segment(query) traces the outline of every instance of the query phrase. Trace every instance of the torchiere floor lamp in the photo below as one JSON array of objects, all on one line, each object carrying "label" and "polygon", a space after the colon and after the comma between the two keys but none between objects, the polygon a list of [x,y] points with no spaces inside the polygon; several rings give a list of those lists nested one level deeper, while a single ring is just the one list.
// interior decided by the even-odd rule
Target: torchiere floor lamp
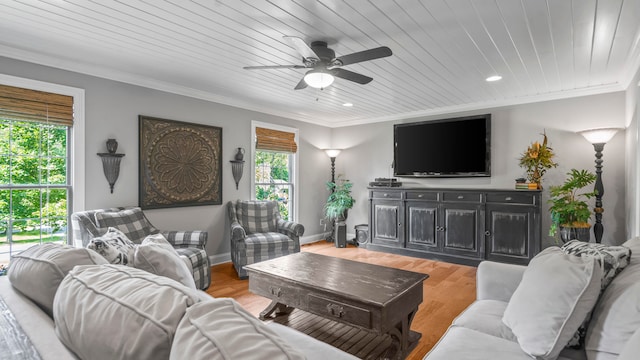
[{"label": "torchiere floor lamp", "polygon": [[[324,149],[325,153],[330,157],[331,163],[331,182],[335,184],[335,161],[336,157],[340,154],[341,150],[339,149]],[[333,222],[329,225],[331,225],[331,230],[330,235],[325,239],[329,242],[333,242],[333,232],[334,226]],[[333,188],[332,191],[333,193]]]},{"label": "torchiere floor lamp", "polygon": [[602,153],[604,146],[620,129],[618,128],[603,128],[599,129],[591,129],[578,132],[585,137],[589,142],[593,144],[595,151],[596,182],[594,188],[597,193],[595,199],[595,209],[594,207],[595,217],[594,234],[596,243],[601,243],[603,232],[602,218],[603,208],[602,199],[604,192],[604,187],[602,181],[602,158],[603,154]]}]

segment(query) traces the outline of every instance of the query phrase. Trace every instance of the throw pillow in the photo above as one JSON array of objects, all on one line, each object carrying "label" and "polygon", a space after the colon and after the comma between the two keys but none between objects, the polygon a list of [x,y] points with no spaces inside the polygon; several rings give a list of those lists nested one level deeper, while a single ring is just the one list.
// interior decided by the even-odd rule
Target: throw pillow
[{"label": "throw pillow", "polygon": [[137,245],[135,251],[133,259],[133,267],[144,270],[154,274],[171,278],[196,291],[195,283],[191,272],[184,261],[169,242],[166,240],[162,234],[149,235],[140,245]]},{"label": "throw pillow", "polygon": [[8,277],[13,287],[29,298],[51,316],[53,312],[54,297],[62,280],[75,265],[94,265],[107,264],[106,260],[94,251],[82,248],[74,248],[66,245],[50,243],[33,246],[11,257],[11,269],[8,273]]},{"label": "throw pillow", "polygon": [[238,201],[236,205],[236,215],[238,220],[244,229],[248,234],[257,233],[276,232],[277,230],[278,206],[276,201]]},{"label": "throw pillow", "polygon": [[133,242],[139,244],[145,237],[151,233],[153,228],[144,215],[143,211],[138,207],[134,208],[126,209],[116,212],[97,212],[95,216],[97,227],[103,230],[112,227],[116,228],[121,231]]},{"label": "throw pillow", "polygon": [[125,234],[115,228],[110,227],[104,235],[93,239],[87,244],[87,248],[95,251],[104,257],[110,264],[115,264],[134,266],[131,263],[133,260],[135,248],[135,244],[130,241]]},{"label": "throw pillow", "polygon": [[76,266],[63,280],[55,297],[53,314],[56,334],[60,340],[81,359],[103,360],[120,359],[168,359],[177,326],[189,307],[200,301],[198,293],[168,278],[159,276],[134,268],[109,264],[98,266]]},{"label": "throw pillow", "polygon": [[603,269],[602,289],[606,288],[616,275],[620,273],[629,263],[631,256],[631,251],[628,247],[620,246],[608,246],[596,243],[588,243],[577,240],[572,240],[561,246],[564,253],[580,256],[590,256],[595,258]]},{"label": "throw pillow", "polygon": [[553,246],[544,250],[533,258],[525,271],[521,282],[512,296],[505,310],[502,320],[512,331],[524,352],[538,359],[555,359],[571,338],[596,303],[601,285],[602,270],[594,258],[579,257],[566,254],[558,247]]},{"label": "throw pillow", "polygon": [[286,343],[272,330],[245,310],[233,299],[224,299],[220,298],[201,302],[190,307],[178,326],[171,351],[170,359],[185,359],[185,354],[189,354],[188,359],[245,359],[250,360],[273,359],[305,359],[304,355],[300,353]]}]

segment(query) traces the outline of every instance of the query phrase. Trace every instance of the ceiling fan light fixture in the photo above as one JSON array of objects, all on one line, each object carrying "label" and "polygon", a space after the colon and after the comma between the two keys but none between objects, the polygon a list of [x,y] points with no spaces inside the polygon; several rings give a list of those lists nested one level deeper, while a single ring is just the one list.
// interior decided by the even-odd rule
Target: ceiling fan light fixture
[{"label": "ceiling fan light fixture", "polygon": [[326,72],[319,70],[312,70],[308,72],[304,75],[304,80],[307,84],[309,86],[316,88],[326,88],[334,82],[334,76]]}]

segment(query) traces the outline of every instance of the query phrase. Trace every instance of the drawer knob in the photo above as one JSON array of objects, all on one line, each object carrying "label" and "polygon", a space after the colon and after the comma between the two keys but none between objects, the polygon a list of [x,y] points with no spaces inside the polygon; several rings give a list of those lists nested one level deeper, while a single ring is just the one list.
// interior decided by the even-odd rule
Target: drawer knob
[{"label": "drawer knob", "polygon": [[336,304],[328,304],[326,307],[329,314],[335,317],[342,318],[344,315],[344,307]]},{"label": "drawer knob", "polygon": [[424,195],[423,194],[419,194],[418,197],[419,198],[423,198]]},{"label": "drawer knob", "polygon": [[512,197],[508,196],[505,198],[505,201],[511,201],[512,199]]},{"label": "drawer knob", "polygon": [[485,236],[490,236],[491,235],[490,231],[486,230],[488,231],[485,231]]},{"label": "drawer knob", "polygon": [[282,291],[280,287],[278,287],[270,286],[270,292],[273,296],[280,297],[282,295]]},{"label": "drawer knob", "polygon": [[464,196],[463,195],[459,195],[458,197],[457,195],[457,199],[464,199]]},{"label": "drawer knob", "polygon": [[388,193],[384,193],[383,195],[384,197],[388,197],[390,195]]}]

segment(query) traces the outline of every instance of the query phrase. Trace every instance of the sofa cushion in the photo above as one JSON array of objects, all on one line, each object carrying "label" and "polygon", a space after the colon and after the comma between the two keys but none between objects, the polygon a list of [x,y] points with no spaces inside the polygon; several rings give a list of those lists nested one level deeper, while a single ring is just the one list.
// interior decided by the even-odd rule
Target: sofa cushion
[{"label": "sofa cushion", "polygon": [[633,258],[631,264],[620,273],[603,292],[593,311],[586,338],[585,346],[587,353],[604,352],[616,355],[620,354],[628,340],[640,326],[640,263],[634,263]]},{"label": "sofa cushion", "polygon": [[109,264],[98,266],[76,266],[62,281],[54,300],[54,317],[57,337],[81,359],[169,359],[170,350],[176,329],[187,308],[200,301],[198,293],[173,280],[130,267]]},{"label": "sofa cushion", "polygon": [[530,356],[523,352],[518,343],[470,329],[456,326],[451,326],[444,335],[425,357],[424,360],[451,360],[480,359],[503,360],[531,360]]},{"label": "sofa cushion", "polygon": [[183,259],[166,239],[162,234],[149,235],[141,244],[136,246],[133,259],[133,267],[144,270],[157,275],[169,277],[196,291],[196,286],[191,271]]},{"label": "sofa cushion", "polygon": [[236,215],[238,220],[247,234],[271,232],[277,232],[278,206],[277,202],[273,201],[238,201],[236,205]]},{"label": "sofa cushion", "polygon": [[242,308],[235,300],[227,298],[201,302],[190,307],[178,327],[171,352],[170,359],[185,359],[185,354],[189,354],[188,358],[193,360],[216,359],[232,360],[237,359],[257,360],[266,359],[304,359],[305,357],[285,342],[272,330]]},{"label": "sofa cushion", "polygon": [[638,328],[632,336],[627,342],[619,356],[617,360],[637,360],[640,353],[640,328]]},{"label": "sofa cushion", "polygon": [[522,281],[514,293],[505,310],[503,321],[513,332],[523,350],[538,359],[555,359],[582,323],[597,301],[601,286],[602,270],[594,258],[579,257],[563,253],[560,248],[554,246],[544,250],[533,258],[524,273]]},{"label": "sofa cushion", "polygon": [[104,231],[110,227],[114,227],[121,231],[133,242],[138,244],[141,243],[144,238],[151,233],[152,227],[139,207],[113,212],[96,212],[95,216],[97,227],[102,231]]},{"label": "sofa cushion", "polygon": [[505,339],[510,341],[517,342],[517,339],[509,327],[501,321],[508,303],[503,301],[495,300],[477,300],[468,307],[453,321],[452,325],[479,331],[490,335]]},{"label": "sofa cushion", "polygon": [[53,312],[54,297],[59,285],[70,270],[77,265],[86,265],[107,264],[106,260],[94,251],[81,248],[74,248],[66,245],[50,243],[33,246],[12,257],[11,262],[11,269],[8,273],[9,280],[16,289],[29,298],[51,316]]},{"label": "sofa cushion", "polygon": [[125,234],[116,228],[109,227],[106,233],[99,237],[94,238],[87,244],[87,248],[93,250],[103,256],[109,263],[114,264],[133,266],[133,260],[135,248],[135,244],[129,240]]}]

